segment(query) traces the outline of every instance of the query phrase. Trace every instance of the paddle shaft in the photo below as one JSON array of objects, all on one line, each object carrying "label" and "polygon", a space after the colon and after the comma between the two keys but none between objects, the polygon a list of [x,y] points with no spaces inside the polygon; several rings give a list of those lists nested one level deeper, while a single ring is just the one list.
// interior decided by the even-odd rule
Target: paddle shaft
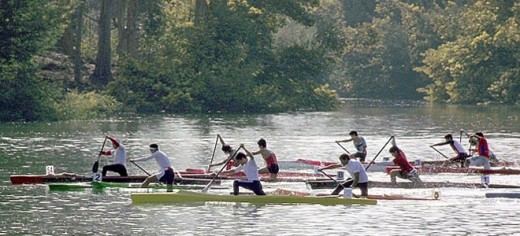
[{"label": "paddle shaft", "polygon": [[[210,181],[202,191],[203,193],[207,192],[207,191],[210,187],[221,172],[225,169],[227,165],[233,158],[229,158],[226,162],[217,173]],[[232,155],[232,157],[234,157],[242,147],[241,145]]]},{"label": "paddle shaft", "polygon": [[145,173],[149,176],[150,176],[152,175],[145,170],[139,165],[137,164],[133,161],[130,162],[132,163]]},{"label": "paddle shaft", "polygon": [[339,141],[336,141],[336,142],[347,154],[351,154],[350,153],[345,147],[341,145]]},{"label": "paddle shaft", "polygon": [[[341,183],[340,183],[335,179],[331,177],[331,176],[327,174],[322,170],[320,170],[321,173],[330,179],[334,181],[337,185],[341,185]],[[352,193],[353,196],[357,198],[359,198],[359,196],[355,195],[357,194]],[[348,178],[347,181],[349,180]]]},{"label": "paddle shaft", "polygon": [[102,146],[98,155],[98,157],[95,163],[94,164],[92,169],[93,173],[97,173],[99,166],[99,161],[102,154],[101,152],[102,152],[106,143],[107,138],[105,135],[105,138],[103,142]]},{"label": "paddle shaft", "polygon": [[433,146],[430,146],[430,147],[441,155],[447,159],[448,159],[450,158],[438,150]]},{"label": "paddle shaft", "polygon": [[213,151],[211,160],[207,170],[207,172],[210,172],[212,161],[213,163],[214,158],[217,145],[219,136],[217,135],[214,147],[214,150]]},{"label": "paddle shaft", "polygon": [[368,170],[368,169],[376,159],[379,155],[392,139],[394,139],[394,136],[391,136],[390,138],[380,150],[372,160],[367,166],[365,169],[365,171]]}]

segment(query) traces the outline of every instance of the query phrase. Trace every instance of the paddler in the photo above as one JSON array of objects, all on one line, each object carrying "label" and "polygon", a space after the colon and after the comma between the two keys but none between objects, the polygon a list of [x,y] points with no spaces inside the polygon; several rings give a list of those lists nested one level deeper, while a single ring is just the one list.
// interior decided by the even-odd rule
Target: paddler
[{"label": "paddler", "polygon": [[393,161],[395,165],[399,166],[399,169],[394,169],[390,171],[391,182],[396,185],[396,177],[404,179],[411,180],[414,185],[422,184],[422,182],[418,175],[417,171],[408,161],[406,156],[402,150],[396,146],[394,140],[394,146],[389,149],[390,154],[394,157]]},{"label": "paddler", "polygon": [[105,177],[108,171],[116,172],[117,173],[121,176],[128,176],[126,166],[126,151],[124,146],[113,137],[109,136],[105,137],[110,140],[112,142],[112,146],[114,150],[101,151],[100,154],[108,156],[111,155],[114,157],[114,163],[110,165],[107,165],[103,166],[102,172],[102,176]]},{"label": "paddler", "polygon": [[344,188],[352,188],[359,187],[361,191],[361,197],[368,197],[368,177],[364,168],[360,161],[355,159],[351,159],[349,155],[344,153],[339,156],[340,163],[334,164],[329,165],[318,169],[318,171],[322,171],[328,169],[341,168],[345,168],[349,173],[352,178],[347,179],[347,180],[340,184],[333,190],[332,195],[336,195],[340,193]]},{"label": "paddler", "polygon": [[279,170],[279,166],[277,160],[276,155],[272,150],[268,149],[267,148],[266,140],[262,138],[257,142],[259,149],[259,150],[251,153],[254,155],[261,154],[261,155],[266,163],[266,167],[264,167],[258,170],[259,174],[265,174],[270,173],[270,177],[269,180],[273,181],[277,179],[278,174]]},{"label": "paddler", "polygon": [[[237,153],[235,157],[236,161],[239,165],[239,166],[233,169],[221,172],[226,174],[233,173],[237,173],[243,171],[247,178],[246,180],[235,180],[233,184],[233,194],[238,196],[239,192],[239,186],[253,191],[257,195],[266,195],[262,187],[258,170],[258,167],[254,158],[254,155],[241,144],[241,148],[243,148],[247,155],[241,152]],[[249,156],[249,161],[247,157],[247,156]]]},{"label": "paddler", "polygon": [[160,168],[160,169],[157,173],[153,174],[145,179],[145,180],[140,187],[145,188],[152,182],[166,182],[167,186],[167,191],[171,192],[173,190],[174,172],[171,166],[170,161],[168,157],[165,153],[160,150],[157,144],[150,144],[149,148],[151,155],[147,157],[135,159],[131,159],[130,162],[138,162],[147,161],[153,159],[156,161]]},{"label": "paddler", "polygon": [[449,144],[452,149],[457,155],[453,157],[450,158],[443,163],[442,167],[447,167],[450,163],[459,162],[461,163],[461,167],[463,167],[465,161],[468,156],[467,152],[465,150],[459,142],[453,139],[452,134],[446,134],[444,137],[446,141],[444,142],[439,143],[431,145],[430,147],[446,145]]},{"label": "paddler", "polygon": [[335,141],[338,142],[348,142],[353,141],[353,144],[356,149],[355,153],[350,154],[350,158],[359,158],[360,163],[361,162],[365,162],[365,161],[367,154],[367,144],[365,140],[362,136],[359,136],[357,131],[351,131],[349,134],[351,138],[349,139]]},{"label": "paddler", "polygon": [[478,153],[477,154],[477,155],[471,157],[467,159],[466,158],[465,165],[466,167],[470,167],[468,166],[473,165],[479,166],[482,165],[485,170],[487,170],[491,169],[489,160],[490,156],[487,141],[481,132],[480,135],[471,135],[470,138],[470,143],[471,143],[477,146],[477,148],[471,151]]},{"label": "paddler", "polygon": [[227,158],[220,162],[208,165],[210,167],[222,165],[226,163],[226,170],[228,170],[232,168],[232,167],[236,167],[240,164],[237,163],[235,158],[236,154],[233,157],[233,153],[235,153],[235,149],[233,149],[230,145],[226,144],[222,138],[218,133],[217,136],[217,137],[220,141],[222,145],[222,150],[227,156]]}]

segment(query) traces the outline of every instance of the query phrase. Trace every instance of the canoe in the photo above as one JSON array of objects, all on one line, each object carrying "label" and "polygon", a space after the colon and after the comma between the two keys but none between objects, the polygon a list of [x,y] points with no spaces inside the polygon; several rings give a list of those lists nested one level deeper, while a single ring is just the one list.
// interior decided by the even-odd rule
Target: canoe
[{"label": "canoe", "polygon": [[[50,191],[81,191],[86,189],[103,190],[107,188],[131,188],[135,189],[140,188],[141,183],[127,183],[105,182],[93,181],[89,183],[85,182],[75,183],[51,183],[47,184]],[[172,189],[195,190],[199,190],[203,189],[206,185],[184,185],[174,184]],[[147,188],[141,188],[143,189],[165,189],[168,187],[164,184],[152,184]],[[216,186],[212,186],[211,189],[219,188],[223,188]],[[224,188],[227,189],[227,187]]]},{"label": "canoe", "polygon": [[[93,177],[89,176],[81,175],[66,173],[67,174],[43,175],[11,175],[10,180],[13,185],[26,184],[38,184],[64,182],[74,183],[79,182],[91,182]],[[143,182],[147,176],[130,176],[126,177],[116,176],[107,176],[103,178],[103,181],[110,182],[122,182],[126,183],[133,182]],[[209,183],[210,179],[177,178],[177,176],[174,181],[175,184],[201,185],[205,185]],[[220,180],[215,180],[212,184],[220,185]]]},{"label": "canoe", "polygon": [[350,205],[354,204],[373,205],[377,204],[377,200],[373,199],[358,199],[352,198],[352,199],[336,197],[321,197],[299,196],[267,195],[263,196],[249,195],[221,195],[184,191],[182,190],[175,193],[131,193],[131,199],[133,204],[166,204],[183,203],[206,202],[243,202],[257,204],[309,204],[332,205]]},{"label": "canoe", "polygon": [[[398,182],[395,185],[390,182],[378,181],[369,181],[369,187],[372,188],[485,188],[481,183],[469,183],[445,182],[423,182],[422,185],[414,185],[410,182]],[[309,180],[305,183],[313,189],[331,189],[336,187],[337,183],[331,180]],[[516,188],[520,188],[520,185],[491,184],[487,188]]]},{"label": "canoe", "polygon": [[486,198],[520,198],[520,192],[515,192],[517,193],[487,193],[485,194]]},{"label": "canoe", "polygon": [[[482,169],[484,168],[477,168],[471,167],[467,168],[453,167],[423,167],[415,166],[419,173],[425,174],[448,173],[455,173],[478,174],[491,174],[514,175],[520,175],[520,169],[516,169],[503,167],[499,168],[494,168],[487,170]],[[397,166],[387,166],[385,171],[389,174],[391,170],[400,168]]]}]

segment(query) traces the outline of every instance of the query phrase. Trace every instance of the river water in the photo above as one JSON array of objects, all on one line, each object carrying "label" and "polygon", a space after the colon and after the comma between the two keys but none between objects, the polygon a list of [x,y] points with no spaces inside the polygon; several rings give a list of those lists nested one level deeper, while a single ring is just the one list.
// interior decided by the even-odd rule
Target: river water
[{"label": "river water", "polygon": [[[114,135],[126,146],[129,158],[143,157],[149,154],[147,146],[151,143],[158,143],[161,149],[169,155],[176,169],[205,168],[210,161],[215,143],[216,135],[220,134],[226,142],[236,145],[243,142],[250,150],[257,150],[256,141],[262,137],[266,139],[269,147],[276,152],[279,160],[311,159],[334,162],[342,151],[333,141],[347,138],[350,130],[356,130],[366,139],[369,146],[368,159],[372,159],[393,134],[398,144],[411,160],[444,159],[428,146],[443,141],[444,134],[451,133],[458,139],[461,127],[469,132],[483,131],[494,153],[502,160],[517,160],[520,134],[519,109],[500,106],[482,107],[448,106],[432,106],[418,103],[380,102],[349,100],[341,110],[333,112],[309,112],[260,115],[215,115],[195,116],[187,115],[121,116],[106,120],[27,123],[0,123],[0,235],[26,234],[37,235],[288,235],[505,235],[520,234],[519,201],[515,199],[485,199],[485,192],[518,192],[520,190],[440,188],[441,198],[436,201],[379,201],[376,206],[267,205],[210,203],[161,206],[131,204],[130,191],[114,189],[99,193],[89,191],[67,192],[50,192],[45,185],[12,186],[8,176],[15,174],[44,174],[46,165],[54,165],[56,172],[89,173],[106,134]],[[480,182],[480,176],[463,174],[421,175],[422,181]],[[370,194],[400,194],[418,197],[431,197],[432,189],[392,189],[370,188]],[[520,184],[519,176],[493,176],[491,183]],[[303,184],[278,184],[266,185],[266,189],[281,187],[312,192]],[[389,181],[389,177],[384,173],[369,172],[369,179]],[[155,162],[151,161],[140,165],[150,172],[157,168]],[[129,163],[128,167],[130,175],[143,175],[139,169]],[[452,152],[446,145],[438,149],[451,157]],[[218,145],[215,160],[225,158]],[[377,159],[389,156],[387,145]],[[353,151],[353,144],[346,143],[345,147]],[[108,159],[102,159],[101,164],[110,163]],[[467,139],[463,139],[463,146],[468,147]]]}]

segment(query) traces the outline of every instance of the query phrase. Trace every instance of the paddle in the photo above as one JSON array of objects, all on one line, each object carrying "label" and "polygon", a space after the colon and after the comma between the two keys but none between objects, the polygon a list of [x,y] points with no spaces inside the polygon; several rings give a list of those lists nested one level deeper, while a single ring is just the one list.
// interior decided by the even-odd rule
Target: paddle
[{"label": "paddle", "polygon": [[97,173],[99,168],[99,161],[102,154],[101,152],[102,152],[106,143],[107,138],[105,135],[105,140],[104,138],[103,144],[100,151],[98,155],[98,157],[96,161],[93,165],[92,170],[93,173]]},{"label": "paddle", "polygon": [[211,165],[214,159],[216,149],[218,141],[219,136],[218,133],[216,139],[213,152],[210,163],[208,167],[207,172],[210,172]]},{"label": "paddle", "polygon": [[368,169],[376,159],[379,155],[392,139],[394,139],[394,136],[391,136],[390,138],[380,150],[372,160],[367,166],[365,169],[365,171],[368,170]]},{"label": "paddle", "polygon": [[345,147],[341,145],[339,141],[335,141],[347,154],[351,154],[350,153]]},{"label": "paddle", "polygon": [[[211,186],[214,181],[218,176],[226,167],[228,163],[233,159],[231,158],[229,158],[219,171],[202,190],[202,193],[206,193]],[[232,156],[235,156],[242,147],[241,145],[240,147],[236,149]]]},{"label": "paddle", "polygon": [[[327,174],[322,170],[320,170],[321,173],[327,177],[335,182],[338,186],[342,184],[341,183],[337,181],[337,180],[333,178],[329,175]],[[357,198],[359,198],[359,196],[355,195],[357,194],[352,193],[353,196]],[[350,177],[349,179],[351,179]],[[347,180],[348,182],[348,179]]]},{"label": "paddle", "polygon": [[151,176],[151,174],[150,174],[139,165],[134,162],[135,161],[129,161],[132,163],[145,173],[149,176]]},{"label": "paddle", "polygon": [[[438,150],[433,146],[431,145],[430,147],[438,153],[444,157],[449,160],[450,158]],[[458,168],[458,165],[455,163],[451,162],[451,164],[455,164]]]}]

